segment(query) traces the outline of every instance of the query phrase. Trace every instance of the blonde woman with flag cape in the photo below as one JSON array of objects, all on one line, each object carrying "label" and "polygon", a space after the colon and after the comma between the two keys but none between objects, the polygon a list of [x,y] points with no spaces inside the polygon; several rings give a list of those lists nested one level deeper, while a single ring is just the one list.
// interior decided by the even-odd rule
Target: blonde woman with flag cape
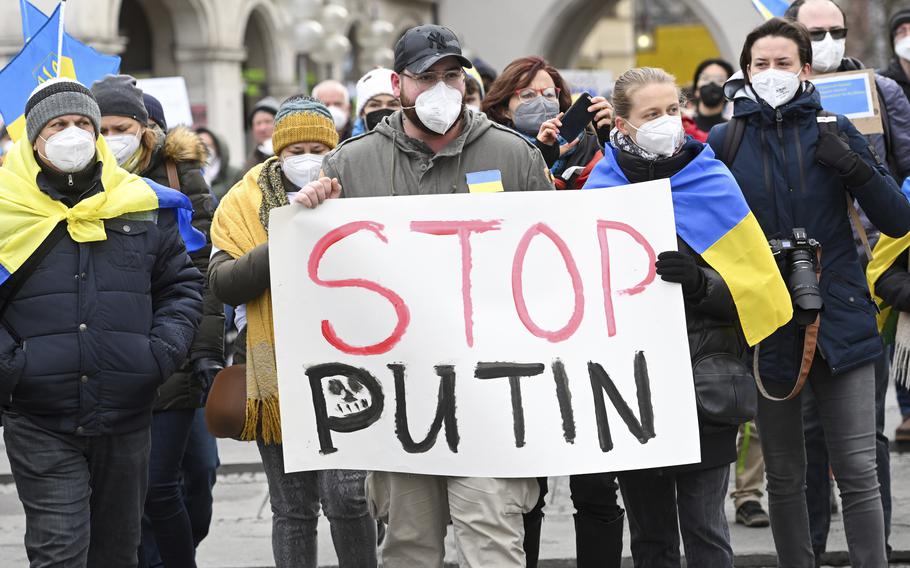
[{"label": "blonde woman with flag cape", "polygon": [[162,382],[184,361],[202,315],[202,275],[193,267],[187,252],[204,244],[204,237],[190,227],[192,208],[187,197],[122,170],[99,133],[100,113],[92,93],[76,81],[56,78],[34,90],[25,108],[26,135],[13,146],[0,170],[0,368],[0,411],[7,454],[26,517],[25,545],[31,566],[136,566],[140,534],[140,521],[148,473],[151,409]]},{"label": "blonde woman with flag cape", "polygon": [[[680,94],[673,77],[661,69],[641,68],[628,71],[618,78],[612,98],[617,119],[603,160],[596,165],[583,189],[601,189],[666,178],[670,180],[680,250],[660,252],[655,267],[662,280],[681,284],[693,365],[707,357],[725,356],[735,364],[749,355],[747,345],[755,345],[792,318],[791,300],[760,228],[752,215],[732,175],[707,146],[684,135],[680,112]],[[679,565],[679,531],[681,530],[688,565],[732,567],[733,555],[724,508],[730,465],[736,458],[737,425],[717,421],[699,411],[701,463],[665,469],[628,472],[618,475],[630,527],[632,554],[636,565]]]}]

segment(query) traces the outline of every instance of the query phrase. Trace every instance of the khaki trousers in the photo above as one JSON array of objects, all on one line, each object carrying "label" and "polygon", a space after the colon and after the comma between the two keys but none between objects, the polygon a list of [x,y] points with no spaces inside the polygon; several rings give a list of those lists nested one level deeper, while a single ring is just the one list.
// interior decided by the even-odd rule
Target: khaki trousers
[{"label": "khaki trousers", "polygon": [[757,425],[753,422],[741,426],[737,443],[737,460],[734,465],[735,469],[735,490],[731,492],[731,496],[737,509],[745,503],[751,501],[760,503],[763,495],[764,479],[764,460]]},{"label": "khaki trousers", "polygon": [[367,502],[372,515],[386,522],[388,526],[381,554],[383,568],[443,568],[445,552],[444,540],[449,520],[453,523],[460,567],[524,568],[525,564],[523,545],[524,532],[522,514],[531,510],[538,500],[539,486],[535,478],[504,479],[499,478],[450,477],[382,472],[369,472],[365,482]]}]

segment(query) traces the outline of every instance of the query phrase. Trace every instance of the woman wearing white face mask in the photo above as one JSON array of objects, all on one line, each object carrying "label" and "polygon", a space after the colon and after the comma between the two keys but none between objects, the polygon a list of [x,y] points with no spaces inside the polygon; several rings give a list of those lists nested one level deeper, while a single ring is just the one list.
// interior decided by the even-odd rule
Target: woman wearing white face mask
[{"label": "woman wearing white face mask", "polygon": [[[149,486],[149,496],[146,503],[142,553],[150,561],[159,555],[167,565],[191,566],[194,555],[193,532],[180,488],[182,457],[197,409],[202,406],[203,394],[209,387],[214,376],[224,366],[223,343],[223,306],[205,286],[203,320],[190,351],[189,362],[171,376],[160,389],[153,412]],[[207,158],[206,147],[196,133],[182,126],[172,129],[166,134],[157,126],[149,127],[149,114],[135,79],[128,75],[109,75],[91,86],[101,112],[101,131],[121,167],[132,173],[179,191],[189,197],[194,207],[192,225],[208,237],[214,207],[212,194],[200,171]],[[207,270],[211,248],[208,244],[190,255],[196,268],[204,275]]]},{"label": "woman wearing white face mask", "polygon": [[[661,69],[643,68],[626,71],[615,83],[613,96],[616,118],[604,159],[597,164],[583,189],[607,188],[661,179],[670,179],[680,249],[659,253],[655,271],[666,282],[681,284],[693,369],[698,361],[720,356],[737,362],[748,348],[743,334],[751,340],[771,334],[774,325],[758,330],[741,322],[739,313],[759,311],[771,321],[781,312],[789,309],[789,299],[760,228],[750,216],[739,189],[729,172],[706,145],[684,135],[680,114],[680,93],[674,78]],[[621,473],[619,479],[630,527],[632,555],[636,566],[680,566],[679,535],[681,531],[688,566],[733,567],[733,555],[724,507],[731,464],[736,458],[737,424],[723,423],[699,412],[701,462],[692,465]],[[709,257],[696,233],[711,225],[728,223],[722,220],[735,210],[743,232],[739,245],[754,252],[747,261],[719,263],[716,251]],[[753,275],[752,283],[745,285],[735,274],[741,268]],[[760,298],[760,304],[749,306],[747,298]],[[738,372],[736,365],[724,369],[732,374]],[[740,262],[755,263],[746,270]]]},{"label": "woman wearing white face mask", "polygon": [[212,227],[213,244],[216,248],[209,272],[210,283],[217,296],[228,305],[245,305],[247,324],[237,341],[247,369],[247,425],[239,437],[257,442],[267,478],[273,515],[273,550],[276,567],[317,567],[316,524],[321,504],[330,523],[336,552],[341,566],[376,567],[376,526],[367,509],[364,493],[365,471],[331,470],[284,474],[280,419],[277,412],[278,393],[272,326],[267,226],[271,209],[290,204],[289,197],[319,175],[323,155],[336,146],[338,138],[330,111],[321,103],[307,96],[296,95],[283,102],[276,115],[272,138],[276,156],[253,168],[225,196],[218,207]]},{"label": "woman wearing white face mask", "polygon": [[[852,567],[886,566],[884,518],[876,467],[874,363],[883,349],[875,319],[876,313],[855,244],[846,202],[856,200],[871,221],[885,235],[899,237],[910,231],[910,204],[854,126],[842,115],[821,116],[821,98],[807,78],[811,70],[812,42],[804,25],[774,18],[747,35],[739,63],[748,80],[734,96],[734,116],[730,123],[714,128],[708,140],[713,149],[723,155],[768,239],[793,237],[795,229],[803,229],[807,237],[821,243],[821,251],[808,254],[819,274],[814,296],[825,305],[821,312],[794,307],[794,319],[761,343],[755,366],[769,394],[779,399],[791,395],[785,402],[760,396],[757,419],[766,466],[771,526],[781,566],[814,567],[805,494],[806,458],[803,424],[803,395],[796,387],[800,377],[817,404],[830,460],[843,503],[843,518]],[[781,269],[791,273],[793,258],[781,258]],[[738,128],[742,134],[737,149],[729,142]]]}]

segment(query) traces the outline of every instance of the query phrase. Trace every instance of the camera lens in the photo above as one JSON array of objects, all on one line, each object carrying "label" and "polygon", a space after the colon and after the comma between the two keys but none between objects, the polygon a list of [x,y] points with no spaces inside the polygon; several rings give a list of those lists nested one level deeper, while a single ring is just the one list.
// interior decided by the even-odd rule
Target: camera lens
[{"label": "camera lens", "polygon": [[814,256],[810,250],[800,249],[791,250],[789,261],[790,270],[788,278],[788,285],[795,309],[794,318],[799,325],[809,325],[814,321],[822,308],[823,302],[815,269]]}]

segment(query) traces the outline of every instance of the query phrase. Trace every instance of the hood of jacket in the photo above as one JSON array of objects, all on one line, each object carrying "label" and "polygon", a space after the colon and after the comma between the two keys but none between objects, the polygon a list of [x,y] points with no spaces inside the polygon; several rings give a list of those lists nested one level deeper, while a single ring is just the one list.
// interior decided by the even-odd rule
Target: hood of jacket
[{"label": "hood of jacket", "polygon": [[743,83],[734,96],[734,118],[756,118],[765,123],[772,124],[776,121],[778,113],[784,118],[802,115],[815,115],[822,109],[820,96],[812,82],[804,81],[800,90],[791,101],[775,109],[759,99],[749,84]]}]

